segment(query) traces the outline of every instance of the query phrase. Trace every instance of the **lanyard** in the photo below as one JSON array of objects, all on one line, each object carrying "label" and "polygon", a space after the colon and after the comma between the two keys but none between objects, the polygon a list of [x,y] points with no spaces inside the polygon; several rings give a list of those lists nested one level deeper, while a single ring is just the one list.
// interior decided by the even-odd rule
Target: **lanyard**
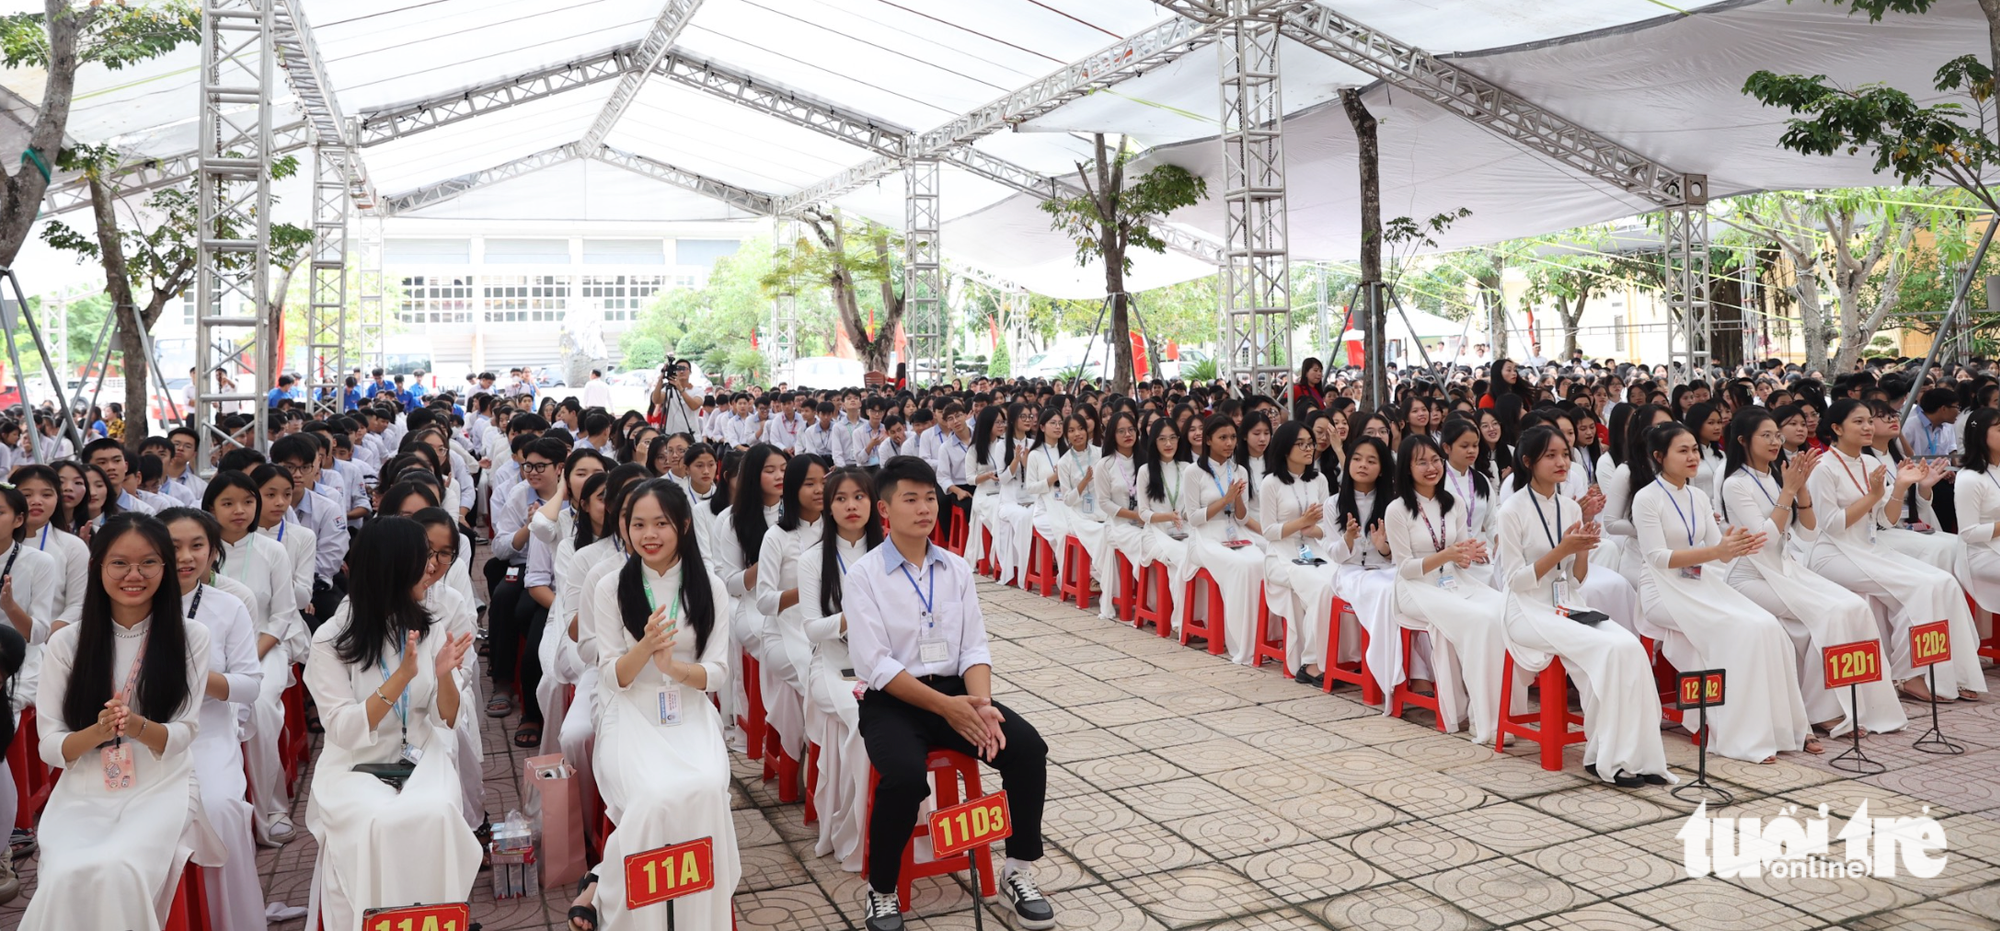
[{"label": "lanyard", "polygon": [[204,586],[198,582],[191,604],[186,614],[186,619],[191,620],[195,619],[197,613],[201,602]]},{"label": "lanyard", "polygon": [[[1460,493],[1459,497],[1466,502],[1466,525],[1469,532],[1472,528],[1474,521],[1474,512],[1477,506],[1475,481],[1469,470],[1464,475],[1464,486]],[[1458,483],[1454,478],[1452,484],[1456,490]],[[1451,477],[1451,470],[1447,469],[1447,478]]]},{"label": "lanyard", "polygon": [[[1852,469],[1848,466],[1845,454],[1835,448],[1834,452],[1844,471],[1859,491],[1866,495],[1866,490],[1860,479],[1856,477]],[[1862,467],[1865,474],[1867,468],[1864,463]]]},{"label": "lanyard", "polygon": [[1772,508],[1776,507],[1774,498],[1771,494],[1764,486],[1762,482],[1762,476],[1754,470],[1746,470],[1753,483]]},{"label": "lanyard", "polygon": [[120,700],[127,705],[132,704],[136,691],[136,683],[150,638],[150,627],[146,634],[141,638],[138,651],[136,654],[123,687],[119,692]]},{"label": "lanyard", "polygon": [[900,568],[923,606],[927,628],[935,629],[935,615],[933,610],[935,591],[935,579],[934,570],[927,560],[926,575],[929,593],[920,588],[909,568],[909,564],[905,560]]},{"label": "lanyard", "polygon": [[1561,499],[1552,491],[1551,497],[1555,507],[1557,520],[1552,532],[1549,523],[1541,510],[1539,502],[1539,495],[1531,485],[1528,489],[1531,502],[1534,506],[1539,520],[1543,526],[1545,537],[1553,550],[1560,542],[1563,534]]},{"label": "lanyard", "polygon": [[1924,427],[1926,433],[1928,450],[1931,457],[1936,457],[1944,425],[1928,425]]},{"label": "lanyard", "polygon": [[[679,613],[682,600],[678,591],[675,597],[670,601],[667,620],[672,623],[677,623]],[[648,602],[649,613],[658,608],[650,584],[642,586]]]},{"label": "lanyard", "polygon": [[[1179,467],[1175,471],[1173,480],[1165,490],[1168,496],[1170,506],[1177,511],[1181,482],[1185,469],[1185,465],[1177,462],[1173,464]],[[1165,470],[1163,468],[1163,480]]]},{"label": "lanyard", "polygon": [[1042,447],[1045,454],[1045,459],[1048,463],[1053,474],[1060,480],[1060,473],[1058,467],[1058,459],[1047,443],[1045,442]]},{"label": "lanyard", "polygon": [[1662,479],[1656,478],[1655,483],[1659,485],[1666,494],[1686,528],[1688,543],[1690,547],[1695,546],[1696,526],[1695,514],[1691,513],[1694,509],[1694,505],[1691,488],[1689,492],[1690,503],[1688,509],[1683,510],[1675,497],[1671,488],[1665,484]]},{"label": "lanyard", "polygon": [[[1418,514],[1424,521],[1428,535],[1433,546],[1433,553],[1442,552],[1446,547],[1446,540],[1448,536],[1448,522],[1445,531],[1441,533],[1429,518],[1425,499],[1419,496],[1416,510]],[[1444,517],[1442,511],[1440,517],[1441,522]]]},{"label": "lanyard", "polygon": [[43,529],[40,533],[39,537],[38,550],[45,551],[50,528],[49,524],[45,524]]},{"label": "lanyard", "polygon": [[[407,743],[407,695],[410,687],[406,685],[392,705],[392,710],[396,713]],[[390,677],[390,672],[385,655],[378,657],[378,663],[384,682]],[[396,650],[400,663],[403,653],[402,644],[398,642]]]}]

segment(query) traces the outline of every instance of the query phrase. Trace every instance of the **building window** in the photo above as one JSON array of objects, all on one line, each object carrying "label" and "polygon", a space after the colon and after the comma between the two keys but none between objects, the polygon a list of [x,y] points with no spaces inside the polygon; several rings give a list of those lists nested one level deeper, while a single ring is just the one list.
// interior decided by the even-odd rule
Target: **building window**
[{"label": "building window", "polygon": [[484,283],[487,322],[562,322],[566,312],[570,291],[570,277],[565,275],[488,275]]},{"label": "building window", "polygon": [[1627,344],[1627,329],[1625,315],[1614,315],[1612,325],[1614,338],[1617,348],[1617,352],[1621,353],[1625,352]]},{"label": "building window", "polygon": [[638,314],[665,285],[665,275],[587,275],[582,277],[580,297],[602,308],[604,322],[628,322],[636,319]]},{"label": "building window", "polygon": [[195,291],[191,289],[181,295],[184,324],[193,328],[196,319],[195,308]]},{"label": "building window", "polygon": [[682,289],[695,289],[697,286],[697,276],[693,274],[679,274],[674,277],[674,287]]},{"label": "building window", "polygon": [[474,282],[472,275],[416,275],[402,278],[398,318],[405,323],[470,323]]}]

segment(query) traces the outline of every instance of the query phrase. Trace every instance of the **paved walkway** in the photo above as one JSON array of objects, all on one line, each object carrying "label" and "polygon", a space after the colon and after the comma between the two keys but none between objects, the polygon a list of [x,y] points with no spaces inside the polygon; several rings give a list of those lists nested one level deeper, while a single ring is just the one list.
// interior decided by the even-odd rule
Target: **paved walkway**
[{"label": "paved walkway", "polygon": [[[1419,929],[1711,929],[2000,930],[2000,700],[1946,707],[1942,726],[1969,749],[1963,757],[1933,757],[1909,749],[1916,732],[1867,738],[1863,748],[1890,771],[1855,780],[1802,753],[1764,767],[1711,758],[1711,775],[1739,799],[1729,812],[1770,819],[1789,805],[1810,816],[1823,802],[1836,814],[1830,837],[1864,798],[1875,815],[1917,816],[1927,804],[1950,838],[1949,863],[1937,878],[1773,879],[1687,879],[1677,838],[1690,808],[1660,790],[1620,791],[1585,780],[1573,746],[1564,772],[1544,772],[1523,746],[1504,755],[1434,731],[1426,711],[1396,721],[1360,704],[1350,691],[1324,696],[1266,669],[1253,670],[1024,592],[982,584],[1002,700],[1035,722],[1051,746],[1048,854],[1038,872],[1067,929]],[[862,880],[812,853],[814,830],[803,825],[801,805],[781,805],[753,762],[738,758],[734,798],[744,877],[736,899],[742,931],[817,931],[855,926]],[[473,910],[487,931],[562,928],[571,890],[496,904],[481,875]],[[519,804],[521,759],[498,722],[485,718],[488,806],[496,820]],[[972,929],[972,899],[958,881],[919,880],[911,929]],[[315,848],[309,837],[259,858],[270,898],[303,905]],[[1695,750],[1678,732],[1667,737],[1669,759],[1689,779]],[[26,896],[0,910],[0,931],[17,926]],[[1001,928],[999,911],[988,906],[987,928]]]}]

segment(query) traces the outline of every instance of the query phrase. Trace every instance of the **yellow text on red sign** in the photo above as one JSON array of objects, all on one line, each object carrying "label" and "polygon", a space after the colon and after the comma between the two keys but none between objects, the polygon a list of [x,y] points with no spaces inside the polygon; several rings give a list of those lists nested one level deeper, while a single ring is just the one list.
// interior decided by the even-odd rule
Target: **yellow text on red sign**
[{"label": "yellow text on red sign", "polygon": [[468,931],[470,924],[469,904],[465,903],[421,905],[398,908],[369,910],[364,914],[363,931]]},{"label": "yellow text on red sign", "polygon": [[1677,681],[1678,691],[1677,707],[1684,710],[1705,706],[1717,706],[1723,704],[1724,692],[1724,674],[1719,670],[1706,670],[1680,673]]},{"label": "yellow text on red sign", "polygon": [[993,843],[1011,836],[1012,824],[1004,790],[933,812],[929,820],[929,830],[935,857],[941,858],[954,855],[972,848]]},{"label": "yellow text on red sign", "polygon": [[1873,639],[1826,647],[1823,652],[1825,687],[1836,688],[1882,680],[1882,658],[1879,640]]},{"label": "yellow text on red sign", "polygon": [[1910,629],[1911,645],[1911,666],[1922,667],[1949,661],[1951,657],[1951,647],[1948,621],[1938,621],[1932,623],[1914,626]]},{"label": "yellow text on red sign", "polygon": [[709,890],[715,886],[713,855],[713,838],[704,838],[626,856],[625,863],[627,909],[634,909]]}]

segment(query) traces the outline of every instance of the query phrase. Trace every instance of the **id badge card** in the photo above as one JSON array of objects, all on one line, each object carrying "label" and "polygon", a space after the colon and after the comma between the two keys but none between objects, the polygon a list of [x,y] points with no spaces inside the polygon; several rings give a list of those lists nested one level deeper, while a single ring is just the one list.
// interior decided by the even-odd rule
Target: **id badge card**
[{"label": "id badge card", "polygon": [[681,693],[679,687],[668,687],[660,690],[657,694],[657,708],[658,724],[665,726],[676,726],[682,723]]},{"label": "id badge card", "polygon": [[951,658],[951,652],[949,644],[943,637],[927,637],[919,640],[919,661],[925,664],[936,664],[948,662]]},{"label": "id badge card", "polygon": [[101,762],[105,788],[110,791],[124,791],[133,788],[135,771],[134,754],[130,743],[120,741],[101,749]]},{"label": "id badge card", "polygon": [[1459,585],[1458,581],[1454,575],[1448,571],[1441,573],[1437,581],[1437,587],[1443,591],[1452,592],[1458,590]]},{"label": "id badge card", "polygon": [[1679,570],[1681,579],[1700,580],[1702,577],[1702,567],[1697,565],[1684,567]]},{"label": "id badge card", "polygon": [[423,751],[407,743],[404,743],[399,754],[401,761],[413,766],[419,763],[423,755]]},{"label": "id badge card", "polygon": [[504,577],[504,582],[520,582],[523,572],[523,567],[515,566],[509,566],[506,571]]},{"label": "id badge card", "polygon": [[1567,578],[1560,578],[1552,583],[1552,601],[1559,608],[1567,600],[1568,582]]}]

